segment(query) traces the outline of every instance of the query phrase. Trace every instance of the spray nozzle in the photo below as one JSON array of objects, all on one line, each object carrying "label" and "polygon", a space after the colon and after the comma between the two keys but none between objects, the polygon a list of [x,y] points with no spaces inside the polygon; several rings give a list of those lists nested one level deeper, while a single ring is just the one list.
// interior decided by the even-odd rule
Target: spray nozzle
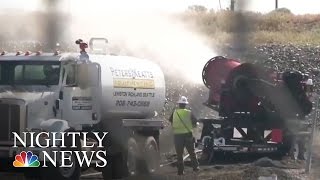
[{"label": "spray nozzle", "polygon": [[81,50],[81,52],[86,52],[85,49],[88,48],[88,44],[82,41],[84,40],[81,39],[79,39],[74,42],[79,45],[79,47]]}]

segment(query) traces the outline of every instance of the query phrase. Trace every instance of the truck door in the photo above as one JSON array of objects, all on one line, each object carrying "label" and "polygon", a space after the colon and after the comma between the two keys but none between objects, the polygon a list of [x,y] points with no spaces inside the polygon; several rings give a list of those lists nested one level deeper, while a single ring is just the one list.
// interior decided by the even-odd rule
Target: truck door
[{"label": "truck door", "polygon": [[69,64],[64,67],[65,70],[65,74],[63,82],[64,86],[62,91],[63,97],[61,104],[63,104],[62,115],[62,119],[67,120],[70,126],[77,129],[81,129],[82,125],[90,125],[98,123],[100,120],[100,108],[101,86],[101,72],[99,64],[93,63],[83,63],[79,64]]}]

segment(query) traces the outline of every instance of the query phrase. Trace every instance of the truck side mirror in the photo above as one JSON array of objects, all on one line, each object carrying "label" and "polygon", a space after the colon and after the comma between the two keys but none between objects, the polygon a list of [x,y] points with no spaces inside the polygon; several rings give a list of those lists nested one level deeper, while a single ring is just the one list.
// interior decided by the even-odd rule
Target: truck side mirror
[{"label": "truck side mirror", "polygon": [[55,103],[55,107],[58,111],[60,108],[60,104],[61,100],[60,99],[56,99]]},{"label": "truck side mirror", "polygon": [[78,78],[78,84],[81,89],[84,89],[90,87],[95,87],[99,86],[100,76],[100,69],[98,65],[99,64],[92,63],[88,63],[90,64],[78,64],[77,72]]}]

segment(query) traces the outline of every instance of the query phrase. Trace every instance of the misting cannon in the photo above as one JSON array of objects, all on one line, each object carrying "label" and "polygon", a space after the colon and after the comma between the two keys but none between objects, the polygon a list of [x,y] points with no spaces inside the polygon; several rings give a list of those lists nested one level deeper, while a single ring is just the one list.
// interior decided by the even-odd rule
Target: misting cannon
[{"label": "misting cannon", "polygon": [[[298,127],[292,124],[299,124],[303,121],[304,117],[310,113],[312,109],[312,104],[308,98],[305,86],[304,76],[301,72],[289,70],[284,72],[279,72],[274,69],[251,63],[243,63],[238,60],[219,56],[209,60],[204,67],[202,75],[204,83],[209,90],[209,96],[205,105],[219,112],[219,118],[211,119],[203,119],[204,125],[202,136],[203,143],[207,146],[214,148],[213,150],[224,150],[234,152],[280,152],[284,154],[289,151],[291,144],[291,140],[294,136],[292,127]],[[207,144],[211,141],[211,145]]]}]

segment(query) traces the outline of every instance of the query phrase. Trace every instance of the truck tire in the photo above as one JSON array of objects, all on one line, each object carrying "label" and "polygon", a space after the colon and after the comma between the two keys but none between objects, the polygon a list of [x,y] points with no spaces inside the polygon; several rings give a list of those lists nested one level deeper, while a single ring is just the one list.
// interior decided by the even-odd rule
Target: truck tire
[{"label": "truck tire", "polygon": [[160,166],[160,156],[159,152],[158,145],[154,137],[150,136],[146,138],[144,145],[143,153],[145,165],[145,169],[146,173],[151,174],[157,172]]},{"label": "truck tire", "polygon": [[138,169],[137,158],[139,154],[139,149],[136,140],[133,138],[129,138],[127,142],[127,149],[122,152],[111,156],[113,157],[109,157],[107,158],[111,160],[109,167],[103,168],[102,172],[103,178],[105,180],[116,179],[120,179],[129,176],[133,176],[138,174]]},{"label": "truck tire", "polygon": [[[73,153],[68,155],[71,156],[71,161],[66,163],[67,164],[69,164],[73,163],[73,166],[70,168],[64,168],[58,167],[58,166],[62,163],[58,161],[57,163],[57,167],[52,166],[53,165],[48,166],[48,168],[43,168],[41,172],[41,179],[46,180],[58,180],[56,179],[63,180],[78,180],[80,179],[81,169],[79,164],[77,160],[75,159],[77,158],[75,154]],[[77,139],[77,148],[71,148],[72,142],[71,138],[66,138],[66,148],[60,148],[64,151],[80,151],[80,139]]]},{"label": "truck tire", "polygon": [[24,179],[27,180],[41,180],[41,178],[39,174],[41,173],[40,169],[42,168],[36,168],[33,170],[29,170],[25,172],[24,173]]},{"label": "truck tire", "polygon": [[108,155],[104,157],[107,161],[107,166],[106,166],[102,168],[98,168],[95,170],[101,171],[102,175],[104,180],[112,180],[112,156],[110,155]]},{"label": "truck tire", "polygon": [[128,143],[128,148],[126,160],[126,163],[129,176],[133,176],[138,174],[138,164],[137,157],[139,157],[139,148],[135,139],[133,138],[129,138]]}]

